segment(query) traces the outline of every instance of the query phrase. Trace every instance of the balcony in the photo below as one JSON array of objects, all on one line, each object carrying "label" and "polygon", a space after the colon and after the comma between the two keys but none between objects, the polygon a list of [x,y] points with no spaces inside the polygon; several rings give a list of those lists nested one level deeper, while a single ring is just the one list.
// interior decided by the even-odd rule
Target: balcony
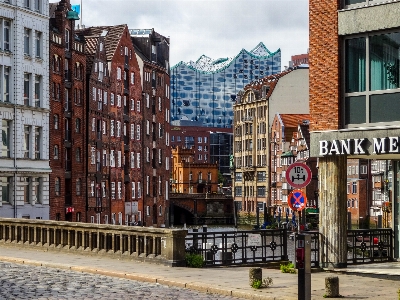
[{"label": "balcony", "polygon": [[65,171],[71,171],[72,169],[72,164],[71,160],[66,160],[65,163]]},{"label": "balcony", "polygon": [[65,117],[70,118],[72,117],[72,103],[71,99],[67,99],[66,101],[65,99],[64,105]]}]

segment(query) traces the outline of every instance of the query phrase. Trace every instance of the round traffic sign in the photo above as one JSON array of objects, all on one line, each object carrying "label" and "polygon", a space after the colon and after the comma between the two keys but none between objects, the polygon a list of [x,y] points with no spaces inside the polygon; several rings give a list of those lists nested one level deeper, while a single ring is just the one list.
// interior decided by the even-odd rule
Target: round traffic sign
[{"label": "round traffic sign", "polygon": [[288,204],[291,209],[295,211],[299,211],[303,210],[306,206],[307,202],[307,198],[304,192],[300,190],[294,190],[289,194],[288,199]]},{"label": "round traffic sign", "polygon": [[312,177],[311,170],[306,164],[297,162],[290,165],[286,171],[286,172],[285,176],[288,183],[292,186],[296,188],[302,188],[306,186],[310,183]]}]

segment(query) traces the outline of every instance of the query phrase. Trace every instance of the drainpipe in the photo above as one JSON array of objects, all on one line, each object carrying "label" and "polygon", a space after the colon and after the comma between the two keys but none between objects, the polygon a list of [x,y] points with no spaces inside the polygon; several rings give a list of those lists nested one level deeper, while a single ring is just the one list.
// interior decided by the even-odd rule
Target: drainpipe
[{"label": "drainpipe", "polygon": [[16,104],[14,100],[14,111],[13,138],[13,152],[14,160],[13,158],[14,170],[13,188],[14,208],[14,218],[17,218],[17,211],[16,192],[16,188],[17,172],[18,166],[17,168],[16,154],[17,156],[16,145],[16,135],[17,117],[17,113]]}]

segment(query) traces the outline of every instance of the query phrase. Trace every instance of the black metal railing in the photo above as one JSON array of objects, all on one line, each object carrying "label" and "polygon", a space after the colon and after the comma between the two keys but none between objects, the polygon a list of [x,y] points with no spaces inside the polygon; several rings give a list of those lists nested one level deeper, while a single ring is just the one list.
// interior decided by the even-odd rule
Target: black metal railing
[{"label": "black metal railing", "polygon": [[287,229],[278,229],[270,230],[266,230],[235,231],[213,232],[193,232],[187,235],[186,240],[186,252],[201,254],[203,256],[206,266],[237,265],[249,264],[247,265],[263,264],[270,262],[288,261],[287,246]]},{"label": "black metal railing", "polygon": [[[280,229],[267,229],[244,231],[204,232],[198,232],[196,228],[186,236],[186,252],[199,254],[203,256],[205,262],[205,266],[210,266],[237,265],[241,264],[254,265],[274,262],[295,261],[295,249],[297,232],[289,234],[288,229]],[[347,237],[348,265],[385,262],[393,261],[393,233],[392,229],[384,228],[386,229],[369,229],[348,230]],[[321,234],[317,231],[305,231],[304,233],[311,235],[311,267],[316,268],[320,267],[320,238]]]},{"label": "black metal railing", "polygon": [[385,228],[383,229],[368,229],[348,230],[347,236],[348,250],[348,264],[356,264],[375,263],[393,261],[393,231],[389,228]]}]

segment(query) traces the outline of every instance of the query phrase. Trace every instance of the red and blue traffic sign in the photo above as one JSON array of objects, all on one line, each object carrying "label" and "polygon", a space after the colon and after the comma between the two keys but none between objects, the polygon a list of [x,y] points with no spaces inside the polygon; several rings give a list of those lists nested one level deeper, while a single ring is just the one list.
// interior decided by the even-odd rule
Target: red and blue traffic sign
[{"label": "red and blue traffic sign", "polygon": [[289,194],[288,199],[288,204],[291,209],[295,211],[299,211],[303,210],[306,206],[307,202],[307,198],[304,192],[300,190],[294,190]]}]

